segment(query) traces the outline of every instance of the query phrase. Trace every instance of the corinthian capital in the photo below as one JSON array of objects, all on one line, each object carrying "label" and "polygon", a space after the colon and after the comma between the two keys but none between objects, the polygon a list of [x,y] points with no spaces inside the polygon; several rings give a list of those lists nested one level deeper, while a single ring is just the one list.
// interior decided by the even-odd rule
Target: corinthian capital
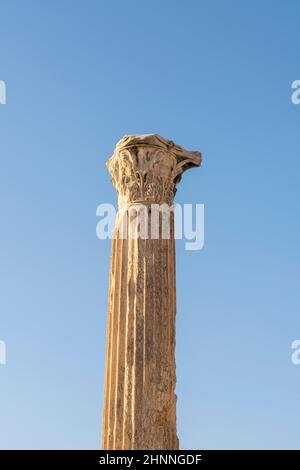
[{"label": "corinthian capital", "polygon": [[201,162],[201,156],[200,152],[188,151],[172,142],[156,134],[147,134],[143,135],[134,135],[124,136],[117,144],[114,152],[111,158],[107,161],[107,165],[112,178],[112,182],[117,189],[119,202],[119,207],[133,203],[139,203],[147,202],[160,204],[163,203],[172,204],[176,189],[176,185],[180,181],[182,173],[189,168],[193,166],[200,166]]}]

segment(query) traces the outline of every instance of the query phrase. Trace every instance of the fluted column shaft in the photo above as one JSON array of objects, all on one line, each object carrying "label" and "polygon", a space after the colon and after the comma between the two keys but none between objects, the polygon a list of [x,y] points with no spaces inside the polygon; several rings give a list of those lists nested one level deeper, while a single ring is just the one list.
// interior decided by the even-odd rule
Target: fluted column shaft
[{"label": "fluted column shaft", "polygon": [[[176,398],[175,331],[176,297],[174,233],[174,214],[170,209],[168,218],[169,228],[166,235],[164,214],[160,209],[154,218],[153,209],[160,204],[172,205],[176,184],[185,168],[200,164],[200,154],[196,152],[186,152],[180,147],[156,135],[124,137],[119,143],[113,156],[107,163],[118,193],[120,210],[117,219],[114,238],[112,243],[107,333],[107,342],[102,445],[103,449],[178,449],[179,444],[176,429]],[[141,235],[141,224],[131,224],[144,217],[144,233]],[[156,229],[154,237],[152,230],[155,221]],[[127,229],[124,234],[124,223]]]}]

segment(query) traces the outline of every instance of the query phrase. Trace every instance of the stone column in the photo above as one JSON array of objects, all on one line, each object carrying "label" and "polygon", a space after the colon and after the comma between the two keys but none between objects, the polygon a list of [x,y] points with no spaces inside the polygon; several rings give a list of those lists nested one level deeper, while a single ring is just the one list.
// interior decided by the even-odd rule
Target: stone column
[{"label": "stone column", "polygon": [[[118,194],[119,209],[112,246],[110,276],[104,404],[102,445],[103,449],[178,449],[179,443],[176,431],[176,403],[175,326],[176,304],[174,225],[173,211],[169,210],[169,237],[164,224],[164,211],[156,208],[172,208],[177,183],[186,169],[200,165],[202,155],[198,152],[189,152],[158,135],[126,136],[119,141],[112,157],[108,160],[107,165]],[[142,212],[145,221],[143,231],[140,224],[135,223]]]}]

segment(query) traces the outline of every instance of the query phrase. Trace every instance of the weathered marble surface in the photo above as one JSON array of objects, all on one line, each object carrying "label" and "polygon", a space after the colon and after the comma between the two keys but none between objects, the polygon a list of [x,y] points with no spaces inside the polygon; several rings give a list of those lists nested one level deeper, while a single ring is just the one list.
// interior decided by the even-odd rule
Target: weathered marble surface
[{"label": "weathered marble surface", "polygon": [[[119,221],[116,225],[115,237],[112,243],[108,314],[106,364],[102,444],[103,449],[178,449],[179,443],[176,431],[176,396],[174,392],[176,383],[175,344],[176,288],[175,263],[174,228],[173,214],[171,210],[170,239],[161,238],[162,217],[159,218],[160,235],[158,239],[133,237],[124,238],[120,236]],[[157,135],[126,136],[118,142],[113,156],[108,160],[107,165],[118,194],[119,209],[127,220],[131,220],[132,216],[130,209],[135,203],[147,204],[149,216],[147,222],[149,228],[151,224],[151,203],[172,205],[177,185],[184,171],[193,166],[200,166],[202,155],[198,152],[188,152],[172,142]]]}]

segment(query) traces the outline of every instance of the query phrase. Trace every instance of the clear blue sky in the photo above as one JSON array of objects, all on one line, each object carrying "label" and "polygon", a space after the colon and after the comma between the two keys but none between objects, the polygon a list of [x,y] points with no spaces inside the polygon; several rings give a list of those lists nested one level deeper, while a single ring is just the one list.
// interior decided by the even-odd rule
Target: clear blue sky
[{"label": "clear blue sky", "polygon": [[205,203],[205,247],[201,252],[185,252],[183,242],[177,242],[177,319],[178,431],[182,448],[299,448],[300,392],[300,366],[291,365],[291,341],[300,338],[299,254],[300,142],[300,106],[291,104],[291,82],[300,78],[300,5],[298,1],[180,1],[26,0],[5,0],[0,4],[0,78],[7,84],[7,104],[0,107],[1,264],[0,337],[7,345],[7,366],[0,366],[0,448],[92,449],[100,446],[110,242],[96,239],[96,207],[102,202],[116,202],[116,195],[104,163],[123,134],[156,132],[186,147],[203,152],[203,167],[186,173],[177,192],[177,203]]}]

